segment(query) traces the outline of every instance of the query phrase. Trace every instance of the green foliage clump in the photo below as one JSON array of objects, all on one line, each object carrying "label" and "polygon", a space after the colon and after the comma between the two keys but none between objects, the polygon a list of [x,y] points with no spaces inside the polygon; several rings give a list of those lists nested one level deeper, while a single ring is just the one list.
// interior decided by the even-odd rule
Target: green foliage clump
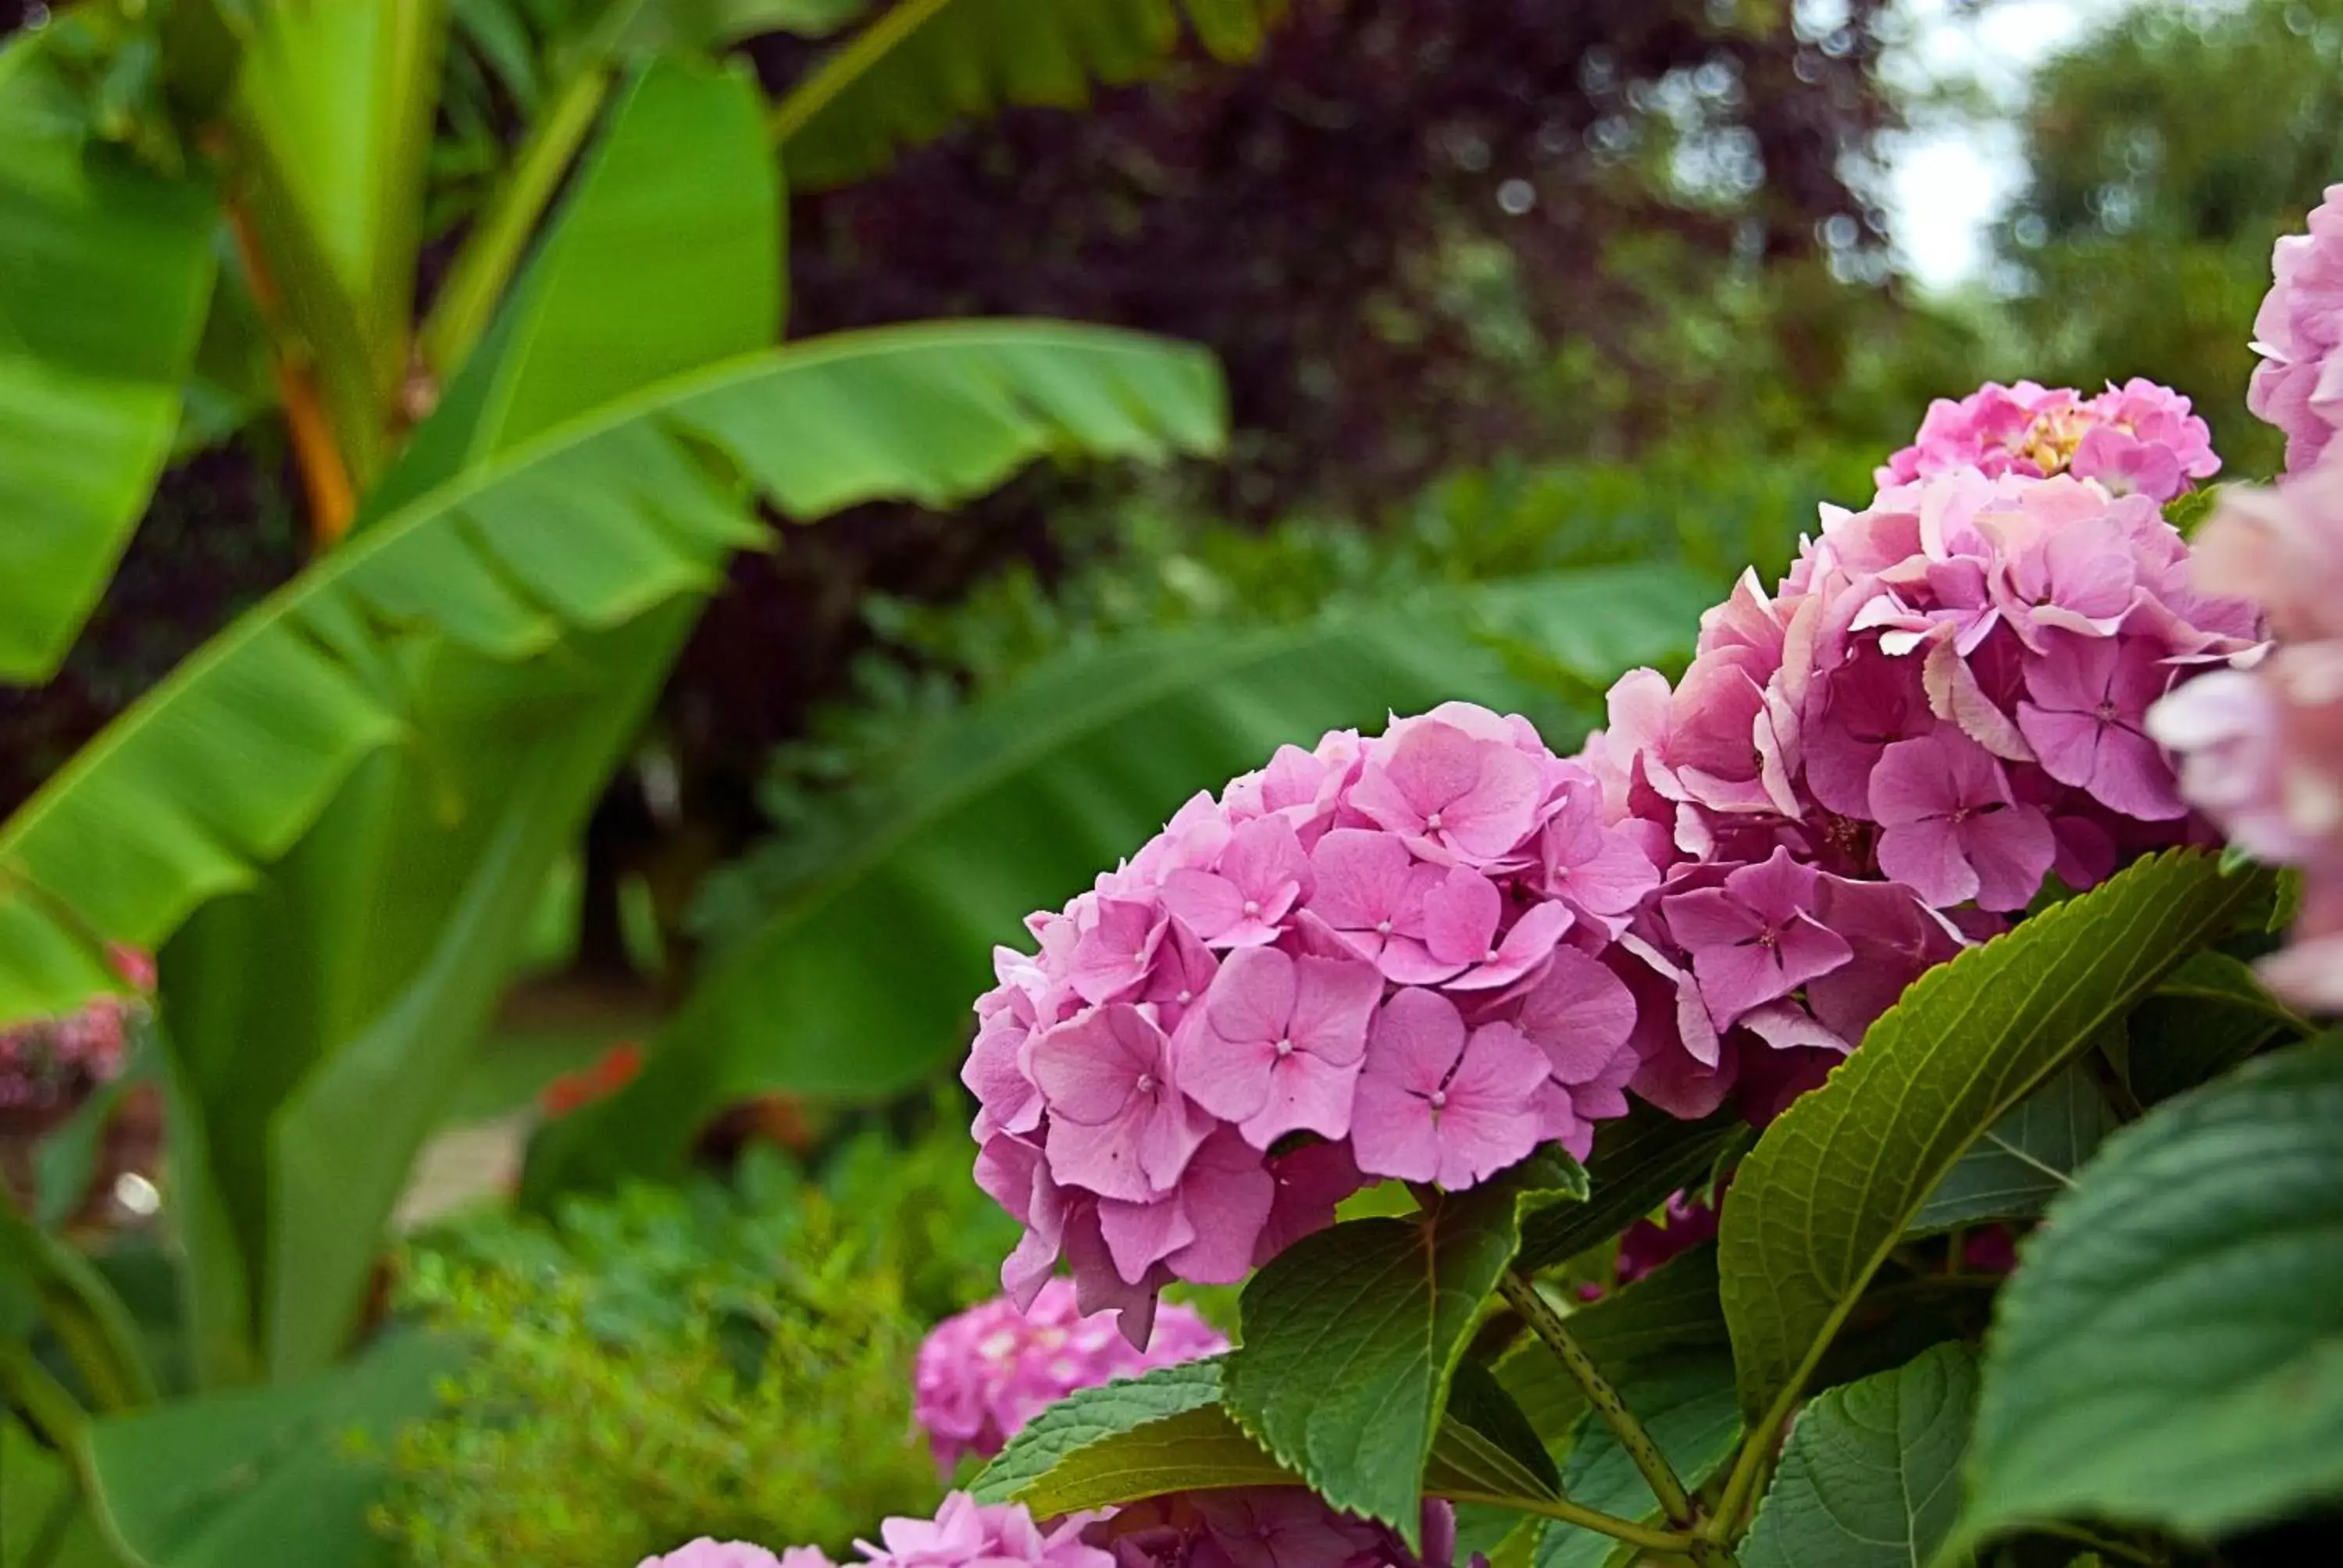
[{"label": "green foliage clump", "polygon": [[444,1388],[441,1413],[404,1432],[395,1446],[396,1482],[376,1521],[417,1568],[608,1568],[703,1535],[841,1549],[881,1516],[930,1511],[943,1489],[927,1450],[913,1441],[910,1367],[919,1341],[933,1320],[990,1292],[1013,1227],[970,1182],[966,1142],[950,1127],[904,1146],[872,1130],[850,1141],[815,1181],[764,1150],[752,1151],[731,1184],[631,1189],[611,1199],[569,1202],[550,1225],[500,1211],[468,1219],[417,1244],[408,1254],[400,1306],[478,1345],[478,1356]]}]

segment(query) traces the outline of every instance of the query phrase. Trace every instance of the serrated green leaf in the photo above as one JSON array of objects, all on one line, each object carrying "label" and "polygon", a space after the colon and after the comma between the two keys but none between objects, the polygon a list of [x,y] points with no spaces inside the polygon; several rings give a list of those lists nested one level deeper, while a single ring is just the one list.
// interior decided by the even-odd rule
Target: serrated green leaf
[{"label": "serrated green leaf", "polygon": [[[1731,1458],[1743,1431],[1735,1397],[1733,1364],[1729,1354],[1711,1350],[1645,1363],[1614,1385],[1689,1491],[1700,1488]],[[1647,1483],[1606,1426],[1590,1413],[1562,1472],[1563,1494],[1571,1501],[1616,1516],[1664,1527],[1660,1508]],[[1557,1521],[1548,1526],[1538,1558],[1539,1568],[1599,1568],[1620,1546],[1612,1537]]]},{"label": "serrated green leaf", "polygon": [[1723,1295],[1739,1370],[1744,1412],[1761,1442],[1778,1432],[1836,1332],[1927,1197],[1977,1137],[2117,1020],[2181,962],[2267,908],[2272,883],[2265,873],[2223,874],[2212,855],[2177,850],[2136,864],[2099,888],[2052,908],[1924,975],[1871,1030],[1855,1054],[1774,1121],[1743,1165],[1723,1208],[1720,1245]]},{"label": "serrated green leaf", "polygon": [[1907,1233],[1930,1233],[1981,1221],[2031,1217],[2072,1183],[2072,1176],[2119,1122],[2095,1077],[2077,1063],[2063,1070],[1989,1129],[1945,1177],[1911,1221]]},{"label": "serrated green leaf", "polygon": [[2343,1494],[2343,1037],[2331,1036],[2251,1063],[2227,1078],[2168,1103],[2112,1138],[2070,1194],[2054,1205],[2003,1296],[1990,1337],[1959,1539],[1969,1543],[2027,1523],[2080,1517],[2209,1535],[2274,1518],[2308,1501]]},{"label": "serrated green leaf", "polygon": [[1168,1492],[1233,1486],[1293,1484],[1294,1479],[1220,1409],[1222,1358],[1212,1358],[1078,1392],[1034,1417],[986,1468],[970,1488],[980,1502],[1023,1502],[1039,1516],[1113,1505]]},{"label": "serrated green leaf", "polygon": [[1749,1130],[1737,1111],[1725,1109],[1700,1121],[1685,1121],[1637,1101],[1625,1117],[1600,1124],[1587,1165],[1590,1191],[1586,1203],[1544,1211],[1526,1221],[1519,1265],[1527,1273],[1564,1261],[1614,1236],[1679,1191],[1704,1181],[1721,1154]]},{"label": "serrated green leaf", "polygon": [[1469,1192],[1433,1196],[1425,1212],[1414,1220],[1376,1219],[1350,1221],[1305,1238],[1261,1271],[1242,1293],[1243,1343],[1225,1360],[1222,1400],[1241,1423],[1337,1508],[1391,1524],[1414,1545],[1419,1530],[1423,1474],[1453,1373],[1483,1307],[1518,1250],[1523,1215],[1547,1203],[1584,1197],[1584,1172],[1561,1156],[1544,1154]]},{"label": "serrated green leaf", "polygon": [[1958,1477],[1975,1415],[1978,1380],[1975,1357],[1962,1345],[1938,1346],[1899,1369],[1826,1392],[1802,1411],[1782,1456],[1778,1474],[1738,1555],[1745,1568],[1905,1568],[1927,1561],[1950,1533],[1959,1504]]}]

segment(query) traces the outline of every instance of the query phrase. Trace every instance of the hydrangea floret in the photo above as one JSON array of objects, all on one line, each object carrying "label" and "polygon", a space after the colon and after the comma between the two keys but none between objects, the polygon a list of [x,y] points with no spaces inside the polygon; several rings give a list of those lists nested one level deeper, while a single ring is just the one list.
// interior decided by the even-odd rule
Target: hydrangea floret
[{"label": "hydrangea floret", "polygon": [[1083,1320],[1071,1280],[1051,1279],[1026,1309],[1001,1297],[949,1318],[930,1333],[918,1352],[915,1372],[915,1419],[930,1439],[940,1466],[948,1472],[968,1454],[991,1458],[1036,1414],[1071,1392],[1225,1351],[1229,1342],[1191,1308],[1174,1304],[1160,1308],[1147,1349],[1135,1349],[1102,1320]]},{"label": "hydrangea floret", "polygon": [[2237,847],[2265,860],[2304,869],[2304,898],[2289,949],[2263,961],[2262,976],[2281,996],[2315,1011],[2343,1010],[2343,447],[2331,447],[2310,470],[2268,490],[2229,490],[2197,540],[2193,567],[2205,591],[2245,595],[2266,610],[2276,646],[2251,668],[2217,670],[2166,697],[2148,716],[2151,735],[2181,755],[2181,792],[2217,822]]},{"label": "hydrangea floret", "polygon": [[2316,465],[2343,421],[2343,184],[2327,187],[2322,204],[2309,215],[2307,233],[2281,237],[2276,244],[2273,260],[2274,284],[2257,314],[2253,348],[2262,358],[2250,381],[2247,401],[2252,413],[2280,429],[2287,437],[2286,461],[2289,473],[2305,474]]}]

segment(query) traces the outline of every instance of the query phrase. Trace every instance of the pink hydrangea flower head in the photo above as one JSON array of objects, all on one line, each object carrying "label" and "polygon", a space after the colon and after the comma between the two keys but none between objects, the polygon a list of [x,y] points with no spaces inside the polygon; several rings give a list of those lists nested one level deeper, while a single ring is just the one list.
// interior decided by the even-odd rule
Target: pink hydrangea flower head
[{"label": "pink hydrangea flower head", "polygon": [[1991,382],[1966,398],[1933,402],[1914,444],[1896,453],[1874,476],[1882,489],[1968,468],[1996,478],[2008,474],[2038,479],[2066,472],[2098,482],[2108,494],[2141,494],[2160,505],[2218,469],[2207,427],[2183,395],[2143,378],[2091,397],[2025,380],[2008,387]]},{"label": "pink hydrangea flower head", "polygon": [[2180,792],[2245,848],[2261,858],[2302,869],[2305,898],[2287,950],[2263,961],[2262,974],[2272,988],[2300,1007],[2318,1012],[2343,1012],[2343,630],[2332,608],[2316,602],[2317,584],[2343,530],[2343,446],[2330,444],[2310,470],[2270,491],[2224,495],[2222,510],[2206,525],[2199,570],[2208,588],[2242,589],[2267,605],[2277,640],[2273,650],[2184,685],[2150,709],[2145,727],[2150,738],[2181,754]]},{"label": "pink hydrangea flower head", "polygon": [[1021,1504],[982,1505],[965,1493],[948,1495],[931,1522],[896,1516],[882,1523],[880,1543],[857,1542],[865,1561],[875,1568],[1115,1568],[1113,1555],[1081,1540],[1090,1519],[1081,1514],[1043,1530]]},{"label": "pink hydrangea flower head", "polygon": [[1036,1414],[1071,1392],[1225,1351],[1228,1342],[1190,1308],[1174,1305],[1159,1308],[1152,1340],[1144,1351],[1135,1349],[1103,1322],[1081,1318],[1071,1281],[1059,1277],[1047,1283],[1027,1311],[1002,1297],[949,1318],[930,1332],[920,1349],[915,1368],[916,1418],[934,1448],[940,1467],[948,1472],[966,1454],[991,1458]]},{"label": "pink hydrangea flower head", "polygon": [[1426,1499],[1421,1523],[1423,1551],[1412,1553],[1393,1530],[1335,1512],[1312,1493],[1298,1487],[1232,1489],[1172,1494],[1122,1507],[1088,1525],[1084,1539],[1111,1552],[1121,1568],[1455,1568],[1456,1532],[1453,1510],[1445,1501]]},{"label": "pink hydrangea flower head", "polygon": [[2247,400],[2251,411],[2286,434],[2288,471],[2301,474],[2316,465],[2343,419],[2343,184],[2328,187],[2321,204],[2309,216],[2307,233],[2279,238],[2273,257],[2274,284],[2257,314],[2253,348],[2263,359],[2251,378]]},{"label": "pink hydrangea flower head", "polygon": [[820,1550],[809,1547],[793,1548],[780,1557],[758,1545],[736,1542],[720,1542],[702,1536],[666,1554],[644,1559],[638,1568],[832,1568]]},{"label": "pink hydrangea flower head", "polygon": [[[1155,1295],[1166,1282],[1232,1282],[1299,1236],[1331,1222],[1333,1205],[1380,1172],[1364,1154],[1393,1130],[1355,1131],[1361,1107],[1388,1101],[1393,1081],[1420,1078],[1433,1178],[1469,1185],[1548,1140],[1584,1151],[1598,1121],[1623,1113],[1634,1060],[1624,990],[1591,955],[1627,928],[1660,881],[1645,822],[1616,818],[1597,773],[1554,755],[1525,719],[1451,702],[1368,739],[1339,731],[1182,805],[1162,832],[1061,910],[1028,917],[1037,952],[1000,951],[961,1079],[977,1096],[978,1181],[1026,1228],[1001,1276],[1011,1299],[1030,1303],[1061,1261],[1071,1267],[1078,1308],[1121,1312],[1124,1333],[1143,1343]],[[1392,1059],[1367,1090],[1372,1022],[1393,996],[1412,992],[1438,1004],[1458,1031],[1448,1060]],[[1735,648],[1774,647],[1767,603],[1755,597],[1717,627]]]}]

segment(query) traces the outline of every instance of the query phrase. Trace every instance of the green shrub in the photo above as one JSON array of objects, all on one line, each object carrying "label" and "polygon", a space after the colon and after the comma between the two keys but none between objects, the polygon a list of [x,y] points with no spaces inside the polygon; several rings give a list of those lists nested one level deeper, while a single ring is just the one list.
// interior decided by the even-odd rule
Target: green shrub
[{"label": "green shrub", "polygon": [[930,1511],[943,1489],[925,1446],[913,1442],[910,1369],[920,1336],[935,1319],[992,1292],[1015,1228],[972,1187],[967,1144],[953,1118],[905,1145],[871,1128],[846,1143],[814,1181],[769,1151],[753,1149],[733,1181],[681,1190],[637,1188],[608,1200],[568,1203],[551,1225],[501,1212],[469,1217],[416,1243],[407,1257],[399,1306],[478,1344],[478,1355],[445,1390],[442,1413],[405,1432],[395,1445],[395,1484],[377,1520],[418,1568],[608,1568],[702,1534],[841,1548],[881,1516]]}]

